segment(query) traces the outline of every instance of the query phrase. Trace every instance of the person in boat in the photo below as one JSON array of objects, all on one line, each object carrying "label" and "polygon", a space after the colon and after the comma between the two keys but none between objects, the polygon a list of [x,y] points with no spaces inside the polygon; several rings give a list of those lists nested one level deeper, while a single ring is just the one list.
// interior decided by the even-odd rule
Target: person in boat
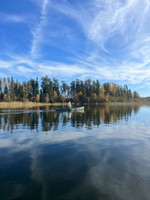
[{"label": "person in boat", "polygon": [[68,102],[68,108],[71,109],[72,107],[71,102]]}]

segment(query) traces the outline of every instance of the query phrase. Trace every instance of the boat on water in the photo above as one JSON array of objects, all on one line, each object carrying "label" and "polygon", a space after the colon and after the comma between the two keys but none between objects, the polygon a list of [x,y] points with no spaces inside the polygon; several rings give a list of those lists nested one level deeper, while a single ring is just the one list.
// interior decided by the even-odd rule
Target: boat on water
[{"label": "boat on water", "polygon": [[74,111],[75,112],[80,111],[84,111],[84,106],[80,107],[72,108],[67,107],[63,108],[56,108],[55,111],[60,112],[69,112]]}]

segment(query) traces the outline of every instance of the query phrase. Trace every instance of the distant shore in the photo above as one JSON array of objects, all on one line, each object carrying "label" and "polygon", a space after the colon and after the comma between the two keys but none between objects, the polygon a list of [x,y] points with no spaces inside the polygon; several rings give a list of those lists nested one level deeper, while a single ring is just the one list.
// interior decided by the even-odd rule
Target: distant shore
[{"label": "distant shore", "polygon": [[150,106],[150,102],[106,102],[108,103],[105,102],[103,103],[86,103],[82,105],[87,106],[91,106],[89,105],[94,106],[141,106],[139,105],[144,106]]},{"label": "distant shore", "polygon": [[0,109],[5,109],[20,108],[30,108],[34,107],[47,106],[56,106],[67,105],[67,103],[44,103],[28,102],[0,102]]},{"label": "distant shore", "polygon": [[102,103],[100,104],[107,105],[118,105],[116,106],[121,105],[150,105],[150,102],[109,102],[107,103]]}]

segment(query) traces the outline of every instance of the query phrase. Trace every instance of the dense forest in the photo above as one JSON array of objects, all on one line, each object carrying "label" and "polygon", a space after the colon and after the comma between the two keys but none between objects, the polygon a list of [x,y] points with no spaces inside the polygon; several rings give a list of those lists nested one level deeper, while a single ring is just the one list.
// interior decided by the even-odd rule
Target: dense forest
[{"label": "dense forest", "polygon": [[43,76],[39,82],[38,78],[35,79],[31,79],[28,81],[24,81],[21,83],[17,80],[15,81],[13,77],[0,79],[0,101],[10,102],[17,101],[21,101],[26,102],[30,101],[35,102],[52,102],[50,103],[59,102],[64,102],[71,101],[75,103],[93,103],[114,102],[123,102],[138,101],[140,95],[136,91],[132,92],[127,85],[121,86],[114,83],[107,82],[102,84],[97,80],[93,80],[89,79],[84,81],[77,79],[73,81],[68,85],[65,81],[61,81],[61,85],[56,78],[51,79],[47,76]]}]

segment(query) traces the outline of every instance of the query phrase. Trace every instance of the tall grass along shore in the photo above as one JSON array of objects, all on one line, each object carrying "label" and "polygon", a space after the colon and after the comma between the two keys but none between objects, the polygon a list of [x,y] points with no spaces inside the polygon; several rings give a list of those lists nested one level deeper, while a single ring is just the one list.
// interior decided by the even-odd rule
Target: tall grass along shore
[{"label": "tall grass along shore", "polygon": [[67,105],[67,103],[43,103],[29,102],[0,102],[0,109],[4,109],[15,108],[28,108],[42,106],[48,106],[55,105],[53,106],[63,105]]}]

